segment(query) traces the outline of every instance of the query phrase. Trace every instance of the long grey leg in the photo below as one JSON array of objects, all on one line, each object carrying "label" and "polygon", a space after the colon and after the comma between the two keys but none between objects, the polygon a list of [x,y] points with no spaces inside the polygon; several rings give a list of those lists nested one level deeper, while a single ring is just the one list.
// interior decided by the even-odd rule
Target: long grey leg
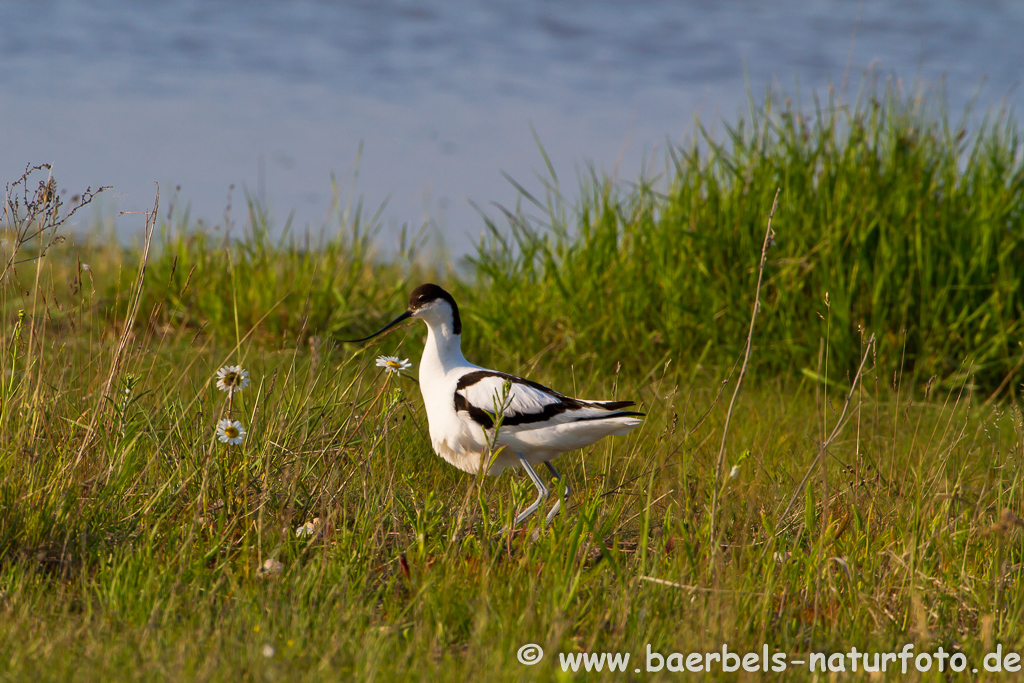
[{"label": "long grey leg", "polygon": [[[556,501],[554,505],[547,515],[546,519],[549,523],[560,510],[562,502],[561,496],[556,496]],[[548,460],[544,462],[546,466],[558,483],[558,489],[560,490],[563,484],[562,477]],[[565,491],[564,501],[567,505],[572,491],[568,483],[564,481]]]},{"label": "long grey leg", "polygon": [[[520,464],[528,475],[538,492],[538,498],[528,507],[519,514],[513,522],[512,529],[514,529],[521,523],[535,512],[546,500],[549,494],[549,491],[539,476],[522,454],[517,454]],[[510,529],[502,529],[501,534],[506,533]]]}]

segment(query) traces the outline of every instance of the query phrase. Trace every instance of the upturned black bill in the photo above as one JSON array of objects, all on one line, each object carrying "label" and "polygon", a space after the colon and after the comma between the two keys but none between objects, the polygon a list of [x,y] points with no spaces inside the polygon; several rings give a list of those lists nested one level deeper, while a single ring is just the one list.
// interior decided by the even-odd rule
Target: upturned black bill
[{"label": "upturned black bill", "polygon": [[342,342],[351,343],[356,343],[366,341],[379,335],[390,329],[399,323],[411,317],[413,312],[407,310],[391,322],[379,330],[363,338],[351,340],[341,340]]}]

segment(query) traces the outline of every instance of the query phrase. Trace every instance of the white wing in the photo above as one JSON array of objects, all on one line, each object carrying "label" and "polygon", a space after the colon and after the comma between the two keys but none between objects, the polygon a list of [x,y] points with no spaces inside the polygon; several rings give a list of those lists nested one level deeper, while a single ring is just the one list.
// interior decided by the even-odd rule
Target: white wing
[{"label": "white wing", "polygon": [[485,428],[493,427],[495,411],[503,413],[503,426],[529,429],[553,424],[610,417],[619,413],[618,409],[632,403],[628,402],[595,403],[568,397],[541,385],[513,376],[489,370],[481,370],[468,373],[459,380],[455,394],[455,407],[457,411],[468,413],[469,417]]},{"label": "white wing", "polygon": [[[468,405],[494,414],[496,409],[500,410],[506,418],[521,415],[531,415],[543,412],[546,407],[560,403],[564,397],[559,396],[556,392],[543,390],[537,386],[531,386],[510,376],[491,374],[478,378],[473,376],[481,373],[471,373],[460,380],[457,393],[464,397]],[[508,383],[507,395],[504,387]],[[468,376],[470,383],[465,382]]]}]

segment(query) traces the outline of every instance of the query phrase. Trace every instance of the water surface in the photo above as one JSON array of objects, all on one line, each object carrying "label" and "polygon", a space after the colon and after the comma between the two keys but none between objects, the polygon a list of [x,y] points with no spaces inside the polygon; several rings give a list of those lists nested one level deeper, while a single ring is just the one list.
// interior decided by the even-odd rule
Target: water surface
[{"label": "water surface", "polygon": [[[430,224],[456,254],[467,250],[484,225],[470,201],[495,214],[488,202],[514,203],[516,194],[502,170],[535,189],[534,173],[545,169],[530,128],[535,129],[571,197],[576,166],[588,162],[623,180],[636,178],[645,154],[657,158],[667,141],[680,142],[692,132],[694,115],[709,123],[734,119],[746,105],[747,82],[758,96],[770,85],[789,92],[837,87],[852,98],[865,70],[927,85],[945,81],[950,108],[957,113],[979,92],[981,107],[1022,104],[1019,84],[1024,57],[1024,4],[1012,2],[851,2],[838,0],[589,2],[526,0],[514,2],[328,2],[248,3],[235,0],[174,2],[65,2],[0,2],[0,180],[13,180],[28,163],[50,162],[61,185],[77,192],[87,185],[113,185],[107,210],[141,211],[152,205],[154,181],[168,194],[180,184],[178,203],[209,224],[221,223],[231,184],[236,212],[244,189],[265,200],[278,226],[291,214],[296,228],[320,228],[330,205],[332,172],[347,191],[361,142],[357,190],[372,210],[384,201],[385,242],[393,240],[399,226]],[[122,235],[139,229],[137,216],[116,219]]]}]

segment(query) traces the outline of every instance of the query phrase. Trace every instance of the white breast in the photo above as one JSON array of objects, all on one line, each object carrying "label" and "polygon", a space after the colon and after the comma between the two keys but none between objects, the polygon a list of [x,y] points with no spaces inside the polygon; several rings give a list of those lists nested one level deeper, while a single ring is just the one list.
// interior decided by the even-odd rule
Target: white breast
[{"label": "white breast", "polygon": [[474,474],[478,472],[487,444],[485,431],[477,425],[460,417],[454,407],[454,393],[458,378],[463,373],[457,370],[448,373],[440,379],[435,377],[425,382],[423,369],[421,365],[420,386],[427,414],[429,430],[432,445],[436,453],[448,462],[461,470]]}]

